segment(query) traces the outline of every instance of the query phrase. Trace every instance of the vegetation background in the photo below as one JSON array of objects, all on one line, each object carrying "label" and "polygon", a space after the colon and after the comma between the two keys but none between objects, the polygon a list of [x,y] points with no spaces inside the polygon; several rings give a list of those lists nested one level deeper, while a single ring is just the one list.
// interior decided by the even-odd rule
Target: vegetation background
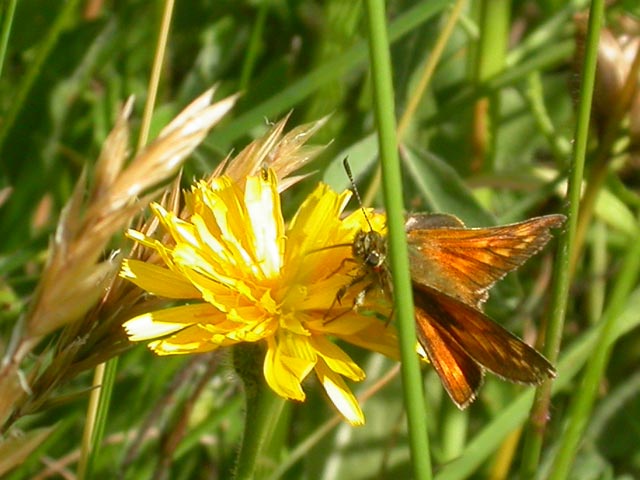
[{"label": "vegetation background", "polygon": [[[604,13],[598,51],[586,41],[588,2],[479,0],[466,2],[389,0],[386,6],[407,211],[452,212],[471,226],[507,223],[546,213],[567,212],[566,190],[569,176],[580,170],[578,138],[586,139],[586,184],[579,218],[575,202],[570,207],[578,229],[569,246],[573,256],[553,267],[554,244],[494,289],[486,309],[494,319],[533,343],[551,316],[551,298],[563,300],[556,280],[562,271],[570,281],[558,368],[544,434],[527,428],[534,390],[488,378],[477,401],[463,413],[454,408],[430,368],[423,369],[430,456],[436,479],[532,477],[536,478],[640,478],[640,359],[638,263],[638,157],[640,12],[634,1],[609,2]],[[8,350],[13,333],[34,295],[61,212],[83,172],[90,175],[125,98],[136,95],[132,119],[136,139],[166,1],[2,1],[2,74],[0,78],[0,350]],[[330,115],[311,142],[329,146],[307,169],[313,175],[284,194],[284,214],[291,214],[320,179],[341,190],[349,186],[340,161],[348,155],[365,203],[382,207],[364,2],[273,0],[176,2],[161,71],[150,139],[186,105],[210,86],[217,85],[216,99],[242,91],[237,104],[184,165],[183,186],[210,173],[231,150],[239,150],[289,113],[288,128]],[[4,421],[0,471],[4,478],[231,478],[242,437],[244,408],[242,389],[225,351],[187,358],[157,358],[141,345],[103,349],[98,343],[70,370],[57,370],[64,333],[58,329],[46,335],[20,365],[22,372],[48,371],[47,382],[38,383],[37,400]],[[401,386],[394,361],[353,350],[352,354],[367,372],[367,381],[353,387],[360,394],[376,391],[363,403],[367,424],[357,429],[339,421],[312,381],[308,386],[305,404],[287,404],[266,451],[265,478],[411,478],[412,472]],[[119,354],[108,410],[99,422],[102,441],[78,476],[95,365]],[[581,69],[586,54],[598,59],[591,128],[580,128],[578,112],[585,107]],[[103,253],[129,246],[119,229]]]}]

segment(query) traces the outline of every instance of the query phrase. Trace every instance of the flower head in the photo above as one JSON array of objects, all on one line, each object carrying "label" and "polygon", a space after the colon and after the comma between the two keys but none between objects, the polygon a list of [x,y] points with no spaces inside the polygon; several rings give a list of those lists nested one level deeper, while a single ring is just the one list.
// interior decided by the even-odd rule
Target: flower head
[{"label": "flower head", "polygon": [[[337,194],[321,183],[304,202],[289,224],[285,224],[281,211],[277,179],[270,169],[257,176],[250,176],[238,184],[225,176],[197,183],[186,196],[188,214],[181,218],[157,204],[152,205],[153,212],[172,240],[168,245],[134,230],[129,232],[130,237],[153,250],[162,258],[164,266],[129,259],[123,263],[122,275],[153,295],[184,301],[181,305],[147,313],[130,320],[124,324],[131,341],[148,341],[151,349],[159,355],[203,352],[242,342],[265,342],[266,350],[263,371],[268,384],[279,396],[300,401],[306,399],[301,383],[313,370],[340,413],[353,424],[364,423],[362,411],[343,377],[359,382],[366,374],[332,339],[336,338],[391,356],[397,356],[394,329],[374,316],[359,315],[352,309],[354,289],[349,289],[340,303],[336,301],[336,293],[351,281],[350,247],[357,230],[368,228],[361,211],[340,219],[351,192]],[[371,221],[376,227],[384,224],[384,216],[371,214]]]}]

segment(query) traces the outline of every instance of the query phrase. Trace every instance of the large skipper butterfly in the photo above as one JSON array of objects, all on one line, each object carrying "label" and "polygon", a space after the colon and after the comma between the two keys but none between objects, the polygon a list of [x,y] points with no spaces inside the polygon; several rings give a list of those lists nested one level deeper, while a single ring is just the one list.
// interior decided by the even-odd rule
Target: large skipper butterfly
[{"label": "large skipper butterfly", "polygon": [[[483,380],[485,370],[511,382],[536,385],[548,378],[555,377],[555,368],[538,352],[484,314],[481,308],[488,296],[488,291],[494,283],[521,265],[530,257],[542,249],[551,238],[550,229],[561,227],[566,218],[558,214],[538,217],[518,223],[488,228],[468,228],[455,216],[440,214],[420,214],[408,217],[405,226],[407,237],[415,307],[415,317],[418,340],[452,400],[459,408],[464,409],[474,400]],[[393,294],[387,258],[387,239],[372,229],[356,233],[352,247],[352,253],[361,270],[350,284],[338,292],[338,301],[353,284],[364,282],[366,287],[356,296],[354,308],[361,306],[367,292],[374,288],[381,288],[389,298]]]}]

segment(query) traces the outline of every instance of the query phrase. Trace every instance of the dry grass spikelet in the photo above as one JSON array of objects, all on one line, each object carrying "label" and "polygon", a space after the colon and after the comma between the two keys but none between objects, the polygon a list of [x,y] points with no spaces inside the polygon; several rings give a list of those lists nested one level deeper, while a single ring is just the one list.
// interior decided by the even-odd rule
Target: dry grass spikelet
[{"label": "dry grass spikelet", "polygon": [[[88,186],[87,173],[83,173],[61,214],[55,234],[50,242],[48,258],[35,292],[27,310],[14,329],[11,342],[0,364],[0,418],[5,430],[15,418],[41,408],[55,386],[66,377],[81,370],[82,362],[86,360],[86,347],[91,345],[103,360],[117,353],[120,334],[111,335],[115,330],[112,323],[95,315],[113,290],[123,294],[119,288],[120,280],[117,276],[121,256],[116,253],[105,255],[110,240],[124,229],[157,192],[149,191],[176,174],[182,163],[202,141],[208,132],[234,106],[236,95],[212,104],[213,90],[209,90],[195,100],[161,131],[158,137],[126,163],[129,153],[129,118],[132,108],[132,100],[127,101],[119,115],[115,126],[105,141],[95,168],[94,182]],[[44,352],[29,365],[28,374],[23,374],[23,361],[44,337],[62,327],[66,327],[55,344],[50,347],[55,352]],[[165,200],[177,197],[179,184],[175,183],[165,196]],[[99,345],[100,341],[110,338],[109,345]],[[84,367],[96,364],[94,359]]]}]

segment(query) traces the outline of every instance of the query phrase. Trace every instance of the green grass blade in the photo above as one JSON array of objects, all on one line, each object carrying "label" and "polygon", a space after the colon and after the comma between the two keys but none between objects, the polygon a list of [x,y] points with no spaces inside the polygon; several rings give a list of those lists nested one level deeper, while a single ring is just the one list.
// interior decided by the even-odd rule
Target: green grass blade
[{"label": "green grass blade", "polygon": [[[580,198],[589,133],[589,126],[595,78],[599,34],[603,16],[603,1],[595,0],[592,4],[582,77],[580,97],[571,172],[567,196],[569,208],[566,232],[560,239],[554,273],[554,282],[552,288],[552,302],[550,318],[546,331],[544,353],[551,362],[555,363],[558,357],[562,338],[571,278],[569,262],[575,242]],[[537,390],[534,405],[531,412],[530,423],[525,439],[521,473],[523,478],[532,478],[537,470],[541,453],[544,433],[550,405],[552,381],[546,381]]]},{"label": "green grass blade", "polygon": [[389,260],[393,276],[394,294],[394,309],[399,327],[399,337],[402,361],[402,374],[413,471],[416,480],[426,480],[432,477],[424,398],[418,357],[415,352],[416,338],[413,305],[406,239],[404,229],[404,210],[402,202],[402,185],[396,135],[395,114],[391,67],[384,9],[384,2],[380,0],[367,0],[366,7],[371,56],[371,65],[374,88],[374,102],[379,139],[383,186],[389,235]]}]

